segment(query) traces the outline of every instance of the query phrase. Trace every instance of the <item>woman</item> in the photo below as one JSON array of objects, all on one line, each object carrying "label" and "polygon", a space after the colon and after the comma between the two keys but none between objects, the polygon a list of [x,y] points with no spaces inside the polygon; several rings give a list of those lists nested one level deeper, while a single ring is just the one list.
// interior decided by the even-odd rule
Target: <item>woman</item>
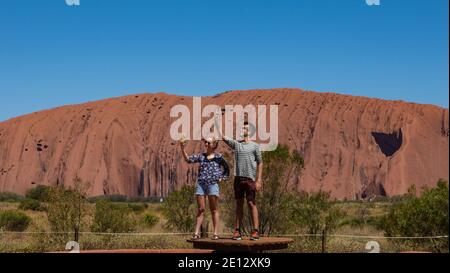
[{"label": "woman", "polygon": [[188,155],[185,150],[185,140],[180,141],[180,145],[183,156],[186,162],[191,164],[194,163],[200,163],[199,167],[199,171],[196,188],[196,198],[198,207],[195,232],[192,238],[195,240],[200,238],[199,232],[204,218],[206,195],[208,198],[209,204],[213,222],[214,232],[212,239],[215,240],[219,239],[218,233],[219,215],[218,207],[219,191],[219,187],[218,182],[228,179],[229,173],[229,169],[228,165],[221,154],[215,153],[215,151],[218,146],[218,141],[213,138],[215,137],[207,137],[204,141],[206,152],[189,156]]}]

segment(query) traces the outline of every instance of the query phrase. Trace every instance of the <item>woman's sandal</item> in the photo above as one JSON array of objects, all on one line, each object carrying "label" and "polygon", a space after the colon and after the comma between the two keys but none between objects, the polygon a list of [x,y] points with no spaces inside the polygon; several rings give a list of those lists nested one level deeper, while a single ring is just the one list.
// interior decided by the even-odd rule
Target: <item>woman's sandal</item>
[{"label": "woman's sandal", "polygon": [[191,238],[191,240],[197,240],[201,238],[200,235],[196,234],[194,234]]},{"label": "woman's sandal", "polygon": [[212,236],[211,239],[214,240],[218,240],[221,238],[216,234]]}]

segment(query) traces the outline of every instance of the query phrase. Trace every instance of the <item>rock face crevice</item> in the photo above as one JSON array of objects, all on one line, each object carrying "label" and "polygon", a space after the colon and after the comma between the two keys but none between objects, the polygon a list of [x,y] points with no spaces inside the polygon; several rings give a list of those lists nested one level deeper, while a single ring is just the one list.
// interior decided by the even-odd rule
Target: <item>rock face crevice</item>
[{"label": "rock face crevice", "polygon": [[400,148],[402,144],[402,133],[401,129],[397,131],[399,132],[394,132],[389,134],[378,132],[372,132],[373,137],[374,137],[377,144],[382,152],[388,157],[389,157],[396,153]]},{"label": "rock face crevice", "polygon": [[[419,189],[426,185],[433,186],[439,178],[448,179],[448,141],[449,115],[448,110],[435,106],[308,91],[297,89],[273,89],[265,90],[231,91],[202,99],[202,105],[213,104],[223,107],[227,105],[279,105],[279,143],[283,143],[296,150],[304,157],[305,167],[301,175],[293,180],[292,186],[301,191],[328,190],[333,197],[342,199],[369,198],[375,195],[390,196],[405,193],[413,183]],[[109,99],[77,105],[64,106],[11,119],[0,123],[0,191],[12,191],[22,194],[28,189],[37,185],[72,185],[74,177],[78,176],[90,184],[89,195],[122,194],[133,196],[164,196],[186,184],[194,184],[197,174],[197,166],[186,164],[182,158],[177,143],[170,138],[170,125],[175,119],[170,118],[170,110],[173,105],[184,104],[192,111],[192,98],[161,93],[135,95]],[[198,141],[190,141],[187,146],[188,153],[201,152],[204,146]],[[229,149],[222,143],[217,152],[230,153]]]}]

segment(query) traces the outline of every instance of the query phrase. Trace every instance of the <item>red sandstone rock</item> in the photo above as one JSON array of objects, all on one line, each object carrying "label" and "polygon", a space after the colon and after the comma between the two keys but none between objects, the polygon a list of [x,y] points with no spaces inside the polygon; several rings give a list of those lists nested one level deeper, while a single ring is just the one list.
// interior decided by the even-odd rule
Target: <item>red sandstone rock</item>
[{"label": "red sandstone rock", "polygon": [[[439,177],[448,180],[449,174],[449,115],[448,110],[435,106],[326,93],[309,92],[296,89],[276,89],[270,90],[233,91],[210,97],[203,97],[202,104],[268,104],[279,104],[279,142],[287,144],[292,149],[297,149],[305,159],[305,169],[295,184],[298,190],[315,191],[321,189],[331,192],[334,197],[351,199],[380,194],[390,196],[405,193],[409,186],[415,184],[419,189],[425,185],[434,186]],[[71,186],[75,176],[91,183],[89,195],[122,194],[133,196],[164,196],[186,183],[194,183],[197,167],[182,162],[178,144],[169,137],[170,124],[176,119],[169,117],[171,106],[178,104],[192,105],[192,98],[159,93],[135,95],[57,108],[19,117],[0,123],[0,191],[12,191],[22,194],[28,189],[40,184],[49,185],[62,184]],[[187,146],[187,152],[199,152],[202,148],[200,141],[190,141]],[[229,151],[222,143],[219,151]]]}]

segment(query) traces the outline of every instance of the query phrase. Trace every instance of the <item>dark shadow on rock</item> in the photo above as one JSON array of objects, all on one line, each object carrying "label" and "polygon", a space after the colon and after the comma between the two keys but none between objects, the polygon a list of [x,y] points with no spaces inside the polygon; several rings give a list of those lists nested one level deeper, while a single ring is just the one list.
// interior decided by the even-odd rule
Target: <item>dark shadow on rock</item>
[{"label": "dark shadow on rock", "polygon": [[400,148],[402,144],[402,133],[401,129],[397,132],[396,132],[389,134],[378,132],[372,132],[372,135],[374,138],[381,151],[387,156],[391,156],[400,149]]}]

